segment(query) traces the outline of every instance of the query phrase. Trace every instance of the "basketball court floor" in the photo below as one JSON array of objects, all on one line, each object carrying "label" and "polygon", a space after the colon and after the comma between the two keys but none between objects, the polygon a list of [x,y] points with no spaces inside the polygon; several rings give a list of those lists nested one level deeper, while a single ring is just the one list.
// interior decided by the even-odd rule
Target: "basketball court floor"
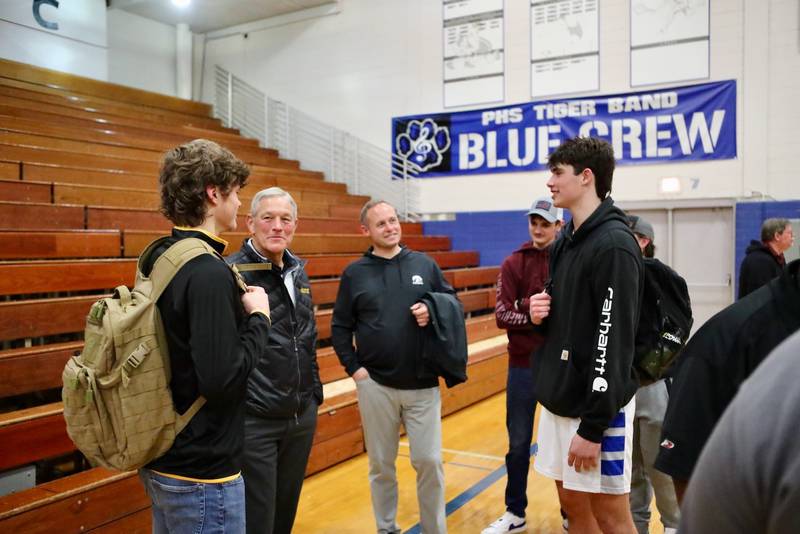
[{"label": "basketball court floor", "polygon": [[[505,396],[503,392],[453,414],[443,419],[443,457],[445,474],[448,530],[450,534],[479,534],[481,530],[504,512],[504,495],[506,480],[504,461],[507,444],[505,425]],[[367,455],[363,454],[306,479],[293,532],[323,534],[367,534],[375,531],[369,492]],[[529,501],[527,513],[528,532],[532,534],[563,534],[555,486],[553,482],[535,472],[531,465],[527,494]],[[419,534],[414,470],[410,465],[407,440],[402,437],[397,466],[399,490],[398,523],[404,533]],[[664,534],[654,508],[650,534]],[[535,435],[531,450],[535,454]]]}]

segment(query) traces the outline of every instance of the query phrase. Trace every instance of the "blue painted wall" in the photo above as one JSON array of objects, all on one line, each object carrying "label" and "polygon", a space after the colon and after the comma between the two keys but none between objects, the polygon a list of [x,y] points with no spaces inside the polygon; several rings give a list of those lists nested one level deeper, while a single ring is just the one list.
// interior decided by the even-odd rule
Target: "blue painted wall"
[{"label": "blue painted wall", "polygon": [[[445,235],[450,236],[453,250],[476,250],[480,252],[480,266],[496,266],[501,264],[504,258],[510,254],[522,244],[530,240],[526,216],[527,210],[520,211],[464,212],[456,214],[456,219],[452,221],[432,221],[423,223],[424,235]],[[565,218],[569,221],[569,214],[565,211]]]},{"label": "blue painted wall", "polygon": [[[424,233],[428,235],[445,235],[450,236],[453,250],[476,250],[480,252],[480,266],[499,265],[504,258],[529,239],[525,214],[527,210],[519,211],[467,212],[458,213],[454,221],[432,221],[423,223]],[[738,291],[738,269],[747,247],[752,239],[759,239],[761,223],[766,219],[771,217],[800,218],[800,200],[786,201],[744,202],[737,203],[736,208],[735,235],[736,281]],[[568,221],[569,214],[565,213]]]}]

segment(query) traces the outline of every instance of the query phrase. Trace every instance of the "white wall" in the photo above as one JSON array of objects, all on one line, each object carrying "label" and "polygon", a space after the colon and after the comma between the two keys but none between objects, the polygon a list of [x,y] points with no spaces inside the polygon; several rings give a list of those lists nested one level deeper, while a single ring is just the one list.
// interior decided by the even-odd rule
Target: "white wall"
[{"label": "white wall", "polygon": [[[208,42],[203,96],[209,100],[213,94],[213,67],[217,63],[274,97],[388,150],[390,146],[390,118],[394,116],[442,111],[442,67],[441,2],[437,0],[340,0],[341,14],[249,33],[247,40],[239,35]],[[800,52],[798,48],[798,2],[794,0],[711,0],[711,80],[737,79],[738,83],[737,110],[738,160],[619,167],[615,176],[614,197],[620,200],[652,200],[663,198],[658,191],[660,177],[675,176],[682,178],[683,190],[677,198],[739,197],[761,192],[778,198],[797,198],[798,189],[793,180],[793,157],[798,145],[792,128],[800,122],[800,107],[793,104],[800,92]],[[546,172],[430,179],[423,180],[423,211],[438,212],[523,209],[534,196],[545,193]],[[599,94],[631,91],[629,79],[629,0],[602,0],[600,15],[601,84]],[[506,104],[529,102],[529,1],[506,0]]]},{"label": "white wall", "polygon": [[176,97],[176,27],[117,9],[109,9],[107,13],[108,29],[108,81]]},{"label": "white wall", "polygon": [[74,0],[60,3],[58,8],[43,4],[39,13],[46,21],[58,24],[58,30],[45,29],[35,21],[32,9],[32,0],[2,0],[0,4],[0,57],[24,63],[102,80],[107,80],[106,25],[104,0]]}]

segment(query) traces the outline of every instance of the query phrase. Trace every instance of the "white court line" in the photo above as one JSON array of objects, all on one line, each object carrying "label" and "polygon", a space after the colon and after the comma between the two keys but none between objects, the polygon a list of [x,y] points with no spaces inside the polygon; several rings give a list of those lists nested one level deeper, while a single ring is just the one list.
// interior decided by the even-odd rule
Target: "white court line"
[{"label": "white court line", "polygon": [[[505,458],[491,455],[487,455],[473,452],[456,450],[452,449],[442,448],[441,451],[444,452],[476,458],[496,461],[505,462]],[[408,443],[404,441],[400,441],[400,445],[405,447],[409,447]]]}]

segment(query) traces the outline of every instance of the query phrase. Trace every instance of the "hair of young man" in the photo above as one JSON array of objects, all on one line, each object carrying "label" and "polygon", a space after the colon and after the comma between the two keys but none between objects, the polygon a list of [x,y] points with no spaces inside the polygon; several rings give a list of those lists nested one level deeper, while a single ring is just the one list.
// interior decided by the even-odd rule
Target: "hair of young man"
[{"label": "hair of young man", "polygon": [[228,150],[210,140],[198,139],[169,150],[164,156],[159,175],[159,182],[161,202],[160,212],[177,225],[193,227],[201,225],[206,218],[207,208],[206,187],[215,185],[225,197],[235,186],[244,187],[250,172],[248,166]]},{"label": "hair of young man", "polygon": [[386,204],[394,209],[395,213],[397,213],[396,208],[390,203],[384,200],[378,199],[368,201],[364,204],[360,212],[360,222],[363,226],[367,227],[367,215],[370,209],[378,205],[382,204]]},{"label": "hair of young man", "polygon": [[286,198],[291,206],[292,214],[293,219],[297,220],[297,212],[298,210],[297,205],[291,194],[279,187],[271,187],[258,191],[252,200],[250,213],[252,217],[256,218],[258,211],[259,205],[262,200],[269,198],[279,197]]},{"label": "hair of young man", "polygon": [[597,196],[602,200],[610,194],[612,187],[613,174],[615,167],[614,151],[612,145],[603,139],[590,137],[576,137],[565,141],[553,152],[549,155],[548,166],[552,170],[559,165],[571,165],[576,175],[588,168],[592,171],[595,177],[594,183]]},{"label": "hair of young man", "polygon": [[782,235],[785,230],[790,223],[789,219],[783,218],[768,218],[762,223],[761,230],[761,240],[763,243],[767,243],[775,239],[776,235]]}]

